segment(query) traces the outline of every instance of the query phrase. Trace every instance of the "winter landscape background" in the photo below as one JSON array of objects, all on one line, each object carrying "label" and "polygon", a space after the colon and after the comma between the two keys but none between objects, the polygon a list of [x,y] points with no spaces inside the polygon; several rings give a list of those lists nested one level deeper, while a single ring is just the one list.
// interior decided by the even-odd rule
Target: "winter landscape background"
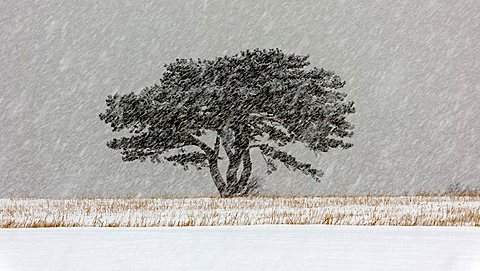
[{"label": "winter landscape background", "polygon": [[302,174],[280,170],[269,176],[263,174],[261,161],[256,166],[260,176],[265,178],[265,194],[389,194],[443,191],[455,183],[479,188],[480,166],[480,1],[470,1],[283,1],[124,1],[38,2],[5,0],[0,3],[0,197],[146,196],[175,195],[217,195],[207,171],[187,171],[169,164],[123,163],[120,154],[106,147],[105,142],[114,136],[97,115],[105,109],[105,99],[108,93],[138,91],[157,82],[165,64],[179,58],[208,58],[254,48],[280,48],[289,53],[310,54],[311,65],[333,70],[348,82],[344,89],[356,103],[357,112],[350,119],[356,126],[352,149],[328,152],[317,158],[299,146],[290,147],[290,152],[303,155],[303,159],[326,171],[321,184]]}]

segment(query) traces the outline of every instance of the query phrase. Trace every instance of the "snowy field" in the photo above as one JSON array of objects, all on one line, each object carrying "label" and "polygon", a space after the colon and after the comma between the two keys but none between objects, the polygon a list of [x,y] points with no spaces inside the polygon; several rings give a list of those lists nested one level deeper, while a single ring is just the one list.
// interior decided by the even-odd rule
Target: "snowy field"
[{"label": "snowy field", "polygon": [[277,225],[271,226],[213,227],[112,228],[59,228],[37,229],[0,229],[0,271],[42,270],[264,270],[437,270],[480,270],[480,229],[469,227],[370,227],[306,225]]},{"label": "snowy field", "polygon": [[58,200],[36,199],[0,199],[0,228],[49,227],[136,227],[169,226],[216,226],[237,225],[294,224],[355,225],[433,226],[480,226],[480,196],[405,196],[395,197],[380,196],[376,197],[266,197],[222,199],[218,198],[133,199],[78,199]]}]

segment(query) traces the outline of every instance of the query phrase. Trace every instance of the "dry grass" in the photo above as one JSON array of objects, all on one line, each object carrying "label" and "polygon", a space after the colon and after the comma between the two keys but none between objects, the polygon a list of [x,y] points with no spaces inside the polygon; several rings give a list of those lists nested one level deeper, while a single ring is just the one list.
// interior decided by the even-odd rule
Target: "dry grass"
[{"label": "dry grass", "polygon": [[480,196],[432,196],[422,195],[420,196],[402,196],[390,197],[386,196],[346,197],[262,197],[225,199],[215,198],[141,199],[76,199],[60,200],[38,199],[0,199],[0,227],[7,228],[46,227],[147,227],[170,226],[210,226],[276,224],[317,224],[340,225],[384,225],[407,226],[480,226]]}]

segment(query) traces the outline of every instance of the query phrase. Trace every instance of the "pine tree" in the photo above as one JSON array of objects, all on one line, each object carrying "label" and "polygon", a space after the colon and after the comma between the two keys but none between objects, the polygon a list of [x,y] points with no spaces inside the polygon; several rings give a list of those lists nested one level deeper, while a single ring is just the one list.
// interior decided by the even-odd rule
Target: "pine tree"
[{"label": "pine tree", "polygon": [[[315,152],[326,152],[331,148],[349,148],[353,144],[344,142],[343,138],[353,136],[353,125],[346,120],[347,115],[355,112],[354,103],[345,101],[346,94],[338,90],[346,84],[331,71],[317,68],[306,69],[309,64],[308,57],[285,53],[278,49],[262,50],[256,49],[244,51],[231,56],[218,57],[212,60],[179,59],[167,65],[159,83],[144,89],[139,93],[108,96],[106,112],[100,114],[100,119],[111,125],[114,131],[126,131],[131,135],[113,139],[106,145],[115,150],[120,150],[124,161],[143,160],[148,159],[153,162],[169,161],[187,167],[192,165],[198,168],[208,168],[213,181],[222,197],[247,195],[256,188],[255,178],[251,177],[252,167],[251,152],[257,150],[266,158],[268,173],[277,169],[276,162],[282,162],[288,169],[298,170],[319,180],[323,173],[310,164],[301,162],[281,148],[287,144],[299,142]],[[228,159],[228,167],[225,174],[220,173],[218,163],[222,147]],[[208,144],[200,137],[211,134],[215,139],[214,144]]]}]

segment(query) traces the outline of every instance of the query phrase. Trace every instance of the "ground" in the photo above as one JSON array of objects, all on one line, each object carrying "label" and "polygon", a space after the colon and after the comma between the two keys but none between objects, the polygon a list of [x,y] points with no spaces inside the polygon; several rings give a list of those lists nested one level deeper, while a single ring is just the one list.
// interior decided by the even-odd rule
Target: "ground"
[{"label": "ground", "polygon": [[480,270],[480,229],[472,227],[413,227],[297,225],[265,225],[261,226],[189,227],[131,228],[81,228],[5,229],[0,229],[0,270],[165,270],[364,270]]},{"label": "ground", "polygon": [[480,226],[480,195],[470,196],[382,196],[342,197],[335,196],[327,197],[261,197],[224,199],[220,198],[197,198],[119,199],[66,199],[62,200],[44,199],[0,199],[0,228],[51,227],[147,227],[170,226],[232,226],[288,224],[362,225],[407,226]]}]

